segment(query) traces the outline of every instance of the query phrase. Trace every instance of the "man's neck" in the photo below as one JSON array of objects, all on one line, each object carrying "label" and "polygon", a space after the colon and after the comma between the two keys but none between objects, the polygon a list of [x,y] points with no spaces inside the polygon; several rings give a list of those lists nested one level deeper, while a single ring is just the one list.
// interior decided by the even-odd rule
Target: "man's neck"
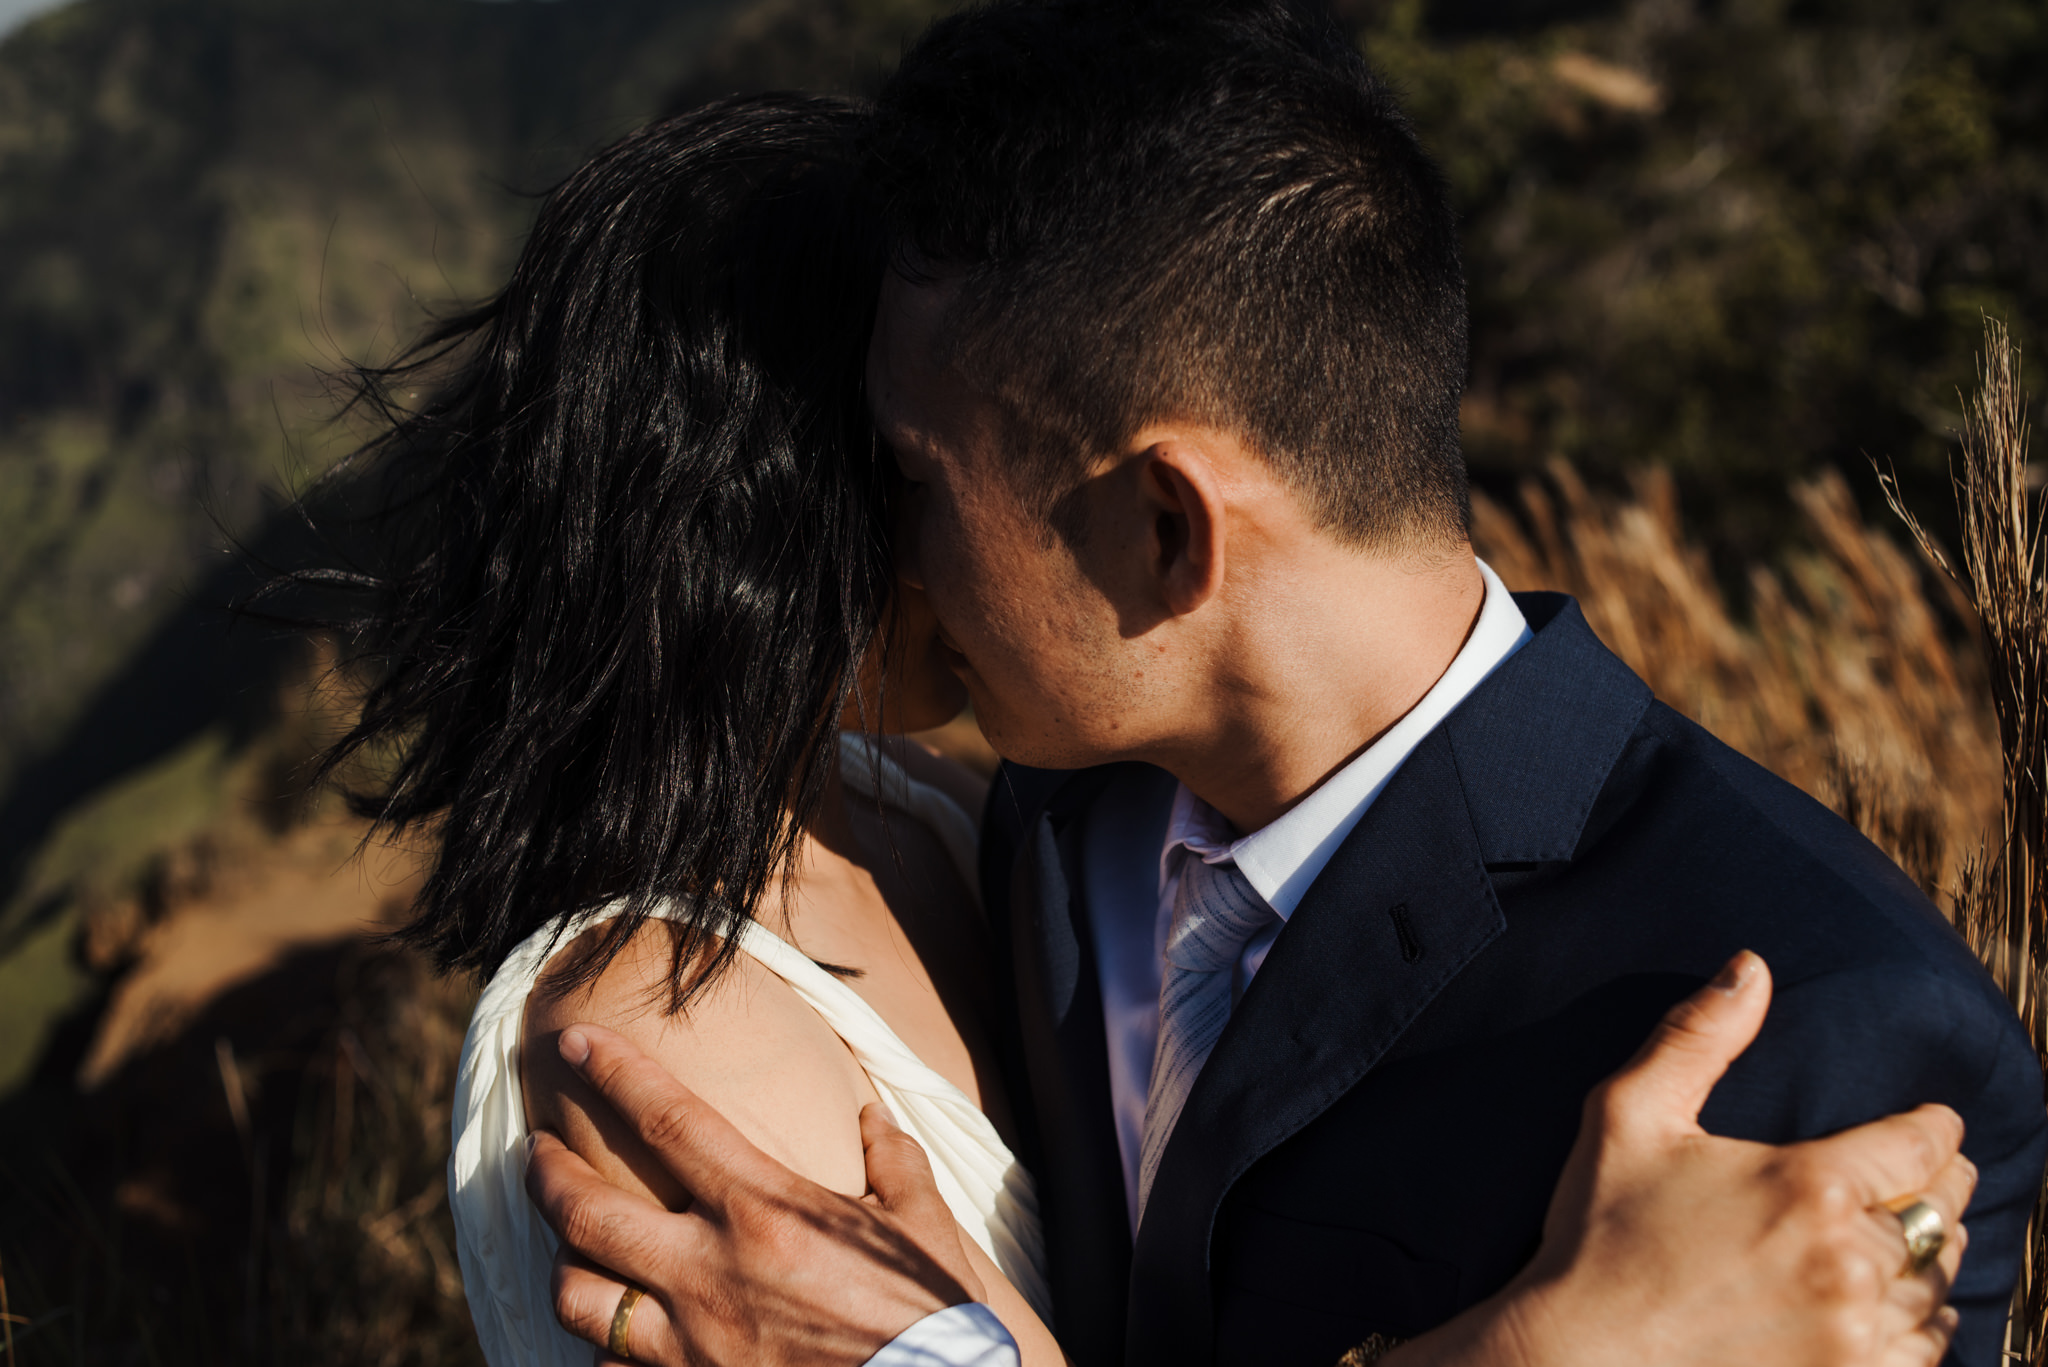
[{"label": "man's neck", "polygon": [[1163,749],[1157,760],[1245,834],[1275,820],[1359,754],[1416,706],[1446,672],[1470,636],[1485,602],[1486,584],[1468,547],[1438,557],[1390,559],[1345,554],[1276,586],[1261,585],[1260,611],[1246,614],[1228,652],[1213,674],[1205,707],[1189,709],[1205,721],[1200,730]]}]

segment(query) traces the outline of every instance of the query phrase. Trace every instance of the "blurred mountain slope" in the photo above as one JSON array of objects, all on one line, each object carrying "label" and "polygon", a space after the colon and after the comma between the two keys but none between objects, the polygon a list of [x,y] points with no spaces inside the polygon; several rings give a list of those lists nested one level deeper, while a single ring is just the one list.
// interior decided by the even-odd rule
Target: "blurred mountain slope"
[{"label": "blurred mountain slope", "polygon": [[435,305],[482,296],[503,276],[540,190],[598,143],[645,119],[694,67],[724,8],[718,0],[590,0],[552,4],[425,0],[290,1],[86,0],[32,22],[0,44],[0,432],[0,783],[63,734],[80,704],[205,570],[219,538],[201,503],[225,526],[246,533],[262,509],[262,492],[300,479],[336,449],[314,368],[383,357]]},{"label": "blurred mountain slope", "polygon": [[[53,947],[70,942],[85,884],[117,883],[167,844],[122,816],[121,793],[161,771],[194,811],[218,810],[228,760],[273,724],[278,684],[299,655],[297,644],[228,619],[223,607],[253,583],[227,538],[289,556],[292,524],[272,510],[352,439],[320,374],[385,358],[435,310],[484,296],[503,279],[541,191],[597,145],[648,119],[699,66],[730,5],[724,0],[575,0],[563,3],[390,0],[306,4],[291,0],[85,0],[32,21],[0,43],[0,655],[0,976],[5,1090],[35,1055],[45,1022],[86,990],[86,978]],[[57,837],[111,851],[88,869],[42,848]],[[217,742],[228,757],[203,773],[184,757]]]}]

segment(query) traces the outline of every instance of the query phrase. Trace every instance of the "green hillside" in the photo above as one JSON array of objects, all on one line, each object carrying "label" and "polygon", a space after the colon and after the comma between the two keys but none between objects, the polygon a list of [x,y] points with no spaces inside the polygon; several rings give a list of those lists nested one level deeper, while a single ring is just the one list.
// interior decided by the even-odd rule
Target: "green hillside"
[{"label": "green hillside", "polygon": [[[71,907],[96,884],[116,883],[220,803],[221,766],[194,765],[194,752],[241,744],[264,725],[288,646],[244,625],[230,635],[222,606],[242,587],[227,539],[262,536],[267,514],[349,440],[322,372],[385,356],[434,309],[483,296],[504,276],[541,190],[596,145],[647,118],[701,66],[730,6],[721,0],[599,0],[570,4],[413,0],[310,4],[287,0],[84,0],[29,24],[0,44],[0,471],[0,1092],[31,1062],[44,1021],[87,987],[68,957]],[[118,794],[140,783],[160,793],[154,823],[127,813]],[[60,851],[81,841],[107,852],[87,869]]]},{"label": "green hillside", "polygon": [[612,0],[573,4],[382,0],[345,4],[85,0],[32,23],[0,45],[0,387],[0,782],[63,734],[82,702],[188,589],[220,539],[200,504],[231,528],[246,531],[262,499],[332,449],[314,368],[382,354],[433,305],[486,293],[506,268],[532,206],[515,190],[543,187],[595,143],[645,118],[696,65],[724,6],[714,1]]}]

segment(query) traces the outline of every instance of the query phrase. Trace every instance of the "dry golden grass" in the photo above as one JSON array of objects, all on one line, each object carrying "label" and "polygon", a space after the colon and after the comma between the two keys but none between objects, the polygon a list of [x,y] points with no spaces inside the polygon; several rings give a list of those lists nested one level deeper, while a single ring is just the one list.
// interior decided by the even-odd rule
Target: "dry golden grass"
[{"label": "dry golden grass", "polygon": [[1723,589],[1704,550],[1686,539],[1672,479],[1661,469],[1639,471],[1631,499],[1595,495],[1566,464],[1555,463],[1547,480],[1522,486],[1519,517],[1484,497],[1475,496],[1474,537],[1480,553],[1513,589],[1556,589],[1576,596],[1595,632],[1669,703],[1736,748],[1833,806],[1896,860],[1930,894],[1945,902],[1970,851],[1998,816],[2000,793],[1997,733],[1985,696],[1982,663],[1967,642],[1971,611],[1959,596],[1928,590],[1937,580],[1884,533],[1862,523],[1845,480],[1831,472],[1790,491],[1811,531],[1812,546],[1777,570],[1757,565],[1748,569],[1746,613]]},{"label": "dry golden grass", "polygon": [[[2007,992],[2039,1055],[2048,1063],[2048,1005],[2042,998],[2048,972],[2048,905],[2044,905],[2043,867],[2048,867],[2048,581],[2047,505],[2029,495],[2027,412],[2018,356],[2004,324],[1987,319],[1977,392],[1967,404],[1960,467],[1954,481],[1962,529],[1960,572],[1886,483],[1894,505],[1927,553],[1967,592],[1977,611],[2001,745],[2002,818],[1963,868],[1955,898],[1955,923]],[[2037,1198],[2008,1333],[2007,1356],[2034,1367],[2048,1363],[2048,1190]]]},{"label": "dry golden grass", "polygon": [[412,953],[377,952],[347,962],[338,1015],[311,1059],[300,1084],[301,1114],[267,1281],[268,1342],[278,1361],[429,1367],[482,1360],[467,1313],[447,1202],[446,1173],[455,1067],[476,992],[468,983],[437,976]]},{"label": "dry golden grass", "polygon": [[[2018,358],[2003,325],[1987,321],[1979,391],[1969,403],[1956,484],[1962,532],[1961,569],[1883,482],[1921,551],[1917,560],[1860,518],[1845,480],[1831,473],[1791,489],[1813,543],[1779,569],[1749,567],[1745,614],[1722,588],[1703,549],[1685,539],[1672,480],[1658,469],[1638,472],[1631,498],[1598,497],[1563,463],[1521,488],[1519,515],[1475,497],[1474,535],[1480,552],[1512,587],[1573,593],[1596,632],[1670,704],[1833,807],[1897,861],[1949,914],[2005,990],[2045,1063],[2048,1054],[2048,900],[2048,551],[2043,504],[2029,493],[2026,421]],[[2038,1201],[2009,1331],[2008,1356],[2031,1367],[2048,1367],[2048,1193]]]}]

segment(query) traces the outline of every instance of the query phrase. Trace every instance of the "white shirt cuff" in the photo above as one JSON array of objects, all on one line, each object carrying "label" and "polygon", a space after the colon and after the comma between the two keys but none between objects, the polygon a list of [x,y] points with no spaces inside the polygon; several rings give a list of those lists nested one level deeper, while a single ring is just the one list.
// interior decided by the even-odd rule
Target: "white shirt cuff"
[{"label": "white shirt cuff", "polygon": [[966,1303],[945,1308],[917,1322],[870,1359],[866,1367],[1020,1367],[1020,1353],[1014,1339],[988,1306],[980,1303]]}]

